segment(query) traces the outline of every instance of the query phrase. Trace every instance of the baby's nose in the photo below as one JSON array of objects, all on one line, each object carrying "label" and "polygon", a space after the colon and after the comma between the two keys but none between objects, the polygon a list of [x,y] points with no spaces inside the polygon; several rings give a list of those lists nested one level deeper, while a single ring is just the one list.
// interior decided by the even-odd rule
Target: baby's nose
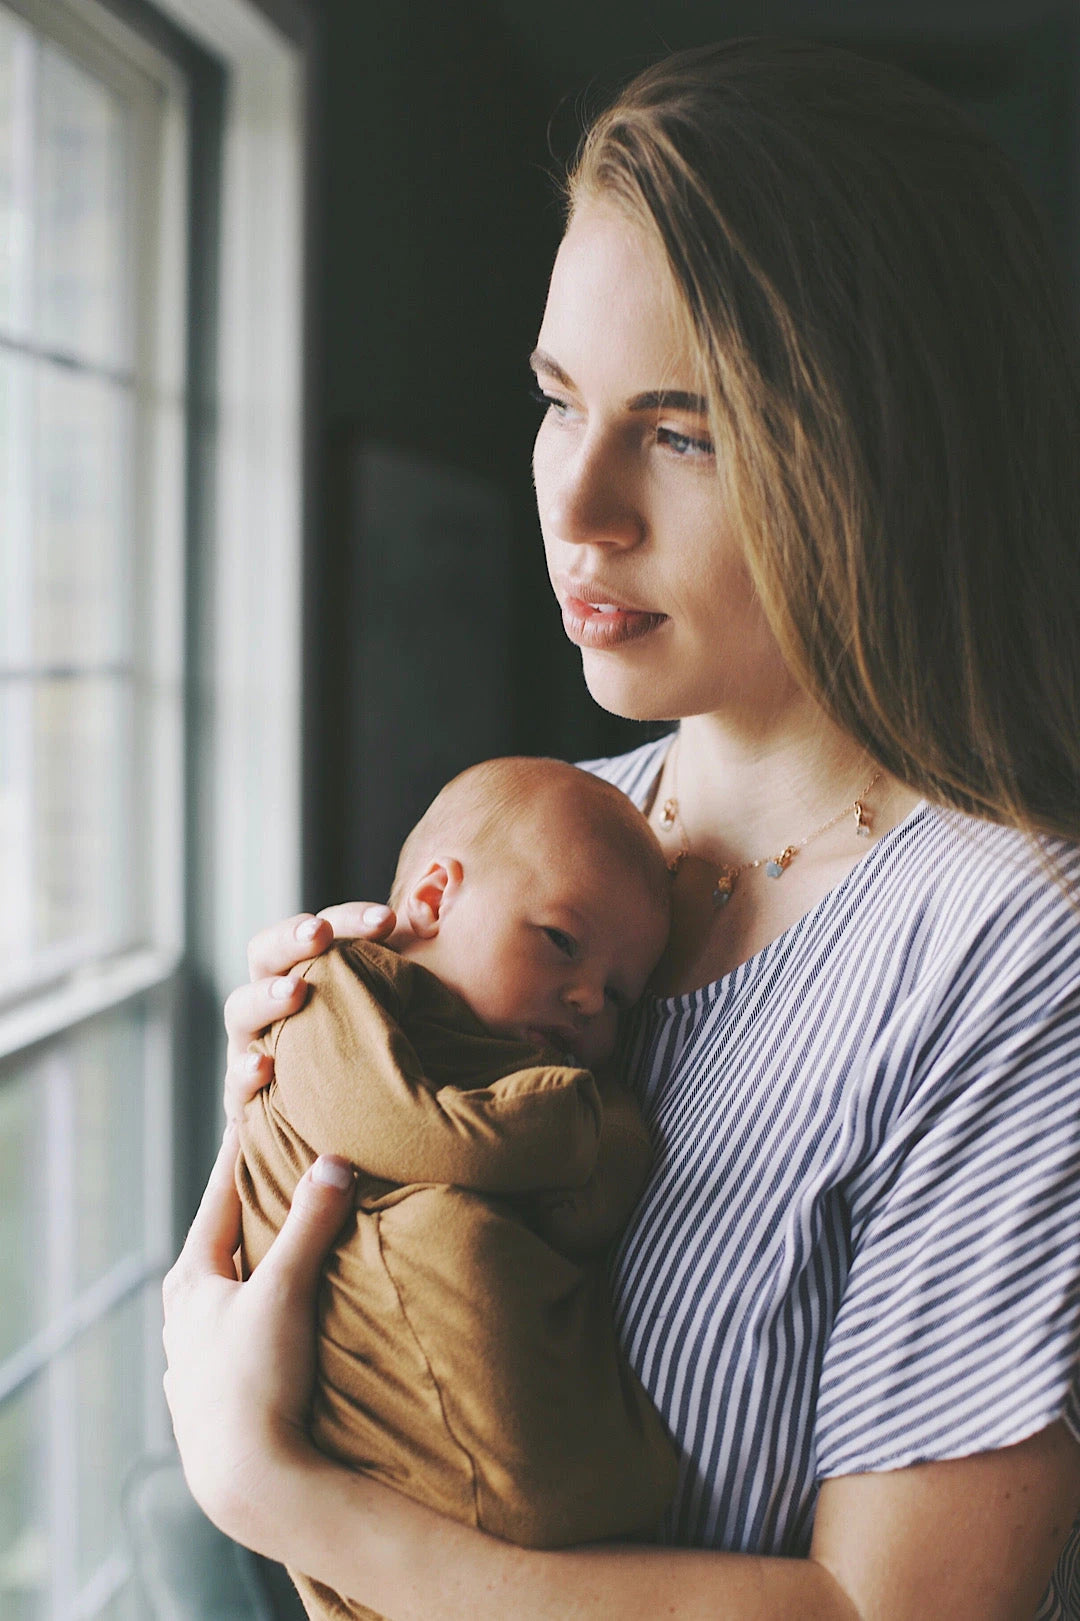
[{"label": "baby's nose", "polygon": [[602,1010],[605,1003],[604,988],[585,979],[569,985],[563,992],[563,1001],[581,1017],[593,1017]]}]

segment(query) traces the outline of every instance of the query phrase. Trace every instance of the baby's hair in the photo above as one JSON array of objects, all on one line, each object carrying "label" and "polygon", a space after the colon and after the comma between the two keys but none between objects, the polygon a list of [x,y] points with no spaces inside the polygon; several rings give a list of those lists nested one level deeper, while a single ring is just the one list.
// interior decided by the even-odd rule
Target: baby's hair
[{"label": "baby's hair", "polygon": [[389,901],[397,909],[406,889],[425,861],[438,854],[509,853],[520,836],[524,816],[542,816],[544,797],[569,792],[584,837],[603,843],[622,863],[638,872],[661,910],[670,907],[670,880],[662,849],[646,819],[621,790],[586,771],[562,761],[543,757],[513,756],[484,761],[465,770],[443,788],[405,840],[401,850]]}]

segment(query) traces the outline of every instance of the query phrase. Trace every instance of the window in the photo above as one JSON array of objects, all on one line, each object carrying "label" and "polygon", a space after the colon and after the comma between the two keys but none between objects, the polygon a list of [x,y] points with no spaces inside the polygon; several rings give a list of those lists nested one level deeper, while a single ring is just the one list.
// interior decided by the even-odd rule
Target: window
[{"label": "window", "polygon": [[180,943],[181,590],[182,510],[163,501],[182,467],[183,379],[174,333],[183,333],[183,272],[168,251],[184,234],[182,91],[165,65],[103,47],[102,37],[55,8],[0,9],[0,896],[0,1185],[0,1299],[0,1608],[7,1617],[100,1616],[126,1583],[118,1520],[121,1481],[135,1458],[162,1439],[161,1396],[148,1379],[157,1324],[156,1282],[169,1247],[169,1008]]},{"label": "window", "polygon": [[[112,0],[0,0],[0,1612],[5,1621],[142,1621],[120,1523],[121,1486],[135,1460],[171,1442],[161,1390],[160,1282],[205,1171],[220,1080],[220,997],[242,972],[244,940],[257,924],[298,906],[301,68],[298,55],[245,0]],[[221,353],[192,405],[190,289],[220,293]],[[189,49],[229,79],[229,115],[218,154],[198,133],[199,93],[185,66]],[[198,236],[188,188],[220,212],[220,246],[203,238],[204,263],[187,262]],[[113,13],[151,21],[137,32]]]}]

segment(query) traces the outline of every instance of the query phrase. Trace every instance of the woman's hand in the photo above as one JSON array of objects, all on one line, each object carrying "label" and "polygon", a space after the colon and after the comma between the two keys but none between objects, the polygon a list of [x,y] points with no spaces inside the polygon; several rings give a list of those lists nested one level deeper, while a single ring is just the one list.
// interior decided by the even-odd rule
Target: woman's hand
[{"label": "woman's hand", "polygon": [[273,1061],[268,1055],[249,1052],[250,1045],[269,1025],[301,1008],[310,989],[303,978],[291,970],[326,951],[335,940],[361,938],[381,941],[394,931],[396,914],[385,905],[353,902],[326,908],[317,915],[301,914],[261,930],[248,945],[250,983],[235,990],[224,1005],[228,1043],[224,1098],[226,1118],[235,1121],[246,1103],[269,1083],[273,1075]]},{"label": "woman's hand", "polygon": [[237,1282],[233,1259],[240,1237],[240,1205],[233,1178],[238,1148],[236,1127],[230,1124],[182,1252],[164,1281],[166,1373],[164,1388],[191,1493],[213,1522],[238,1540],[251,1540],[257,1502],[267,1495],[268,1475],[278,1463],[290,1466],[314,1452],[306,1431],[315,1364],[315,1297],[324,1258],[351,1206],[353,1174],[346,1162],[329,1156],[317,1161],[298,1183],[290,1213],[271,1247],[248,1282]]}]

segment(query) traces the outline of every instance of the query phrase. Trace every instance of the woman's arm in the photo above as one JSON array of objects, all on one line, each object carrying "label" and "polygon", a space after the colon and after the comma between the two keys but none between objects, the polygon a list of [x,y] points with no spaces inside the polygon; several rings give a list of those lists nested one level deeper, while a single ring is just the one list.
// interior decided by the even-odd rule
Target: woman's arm
[{"label": "woman's arm", "polygon": [[[166,1281],[166,1389],[189,1484],[210,1518],[232,1536],[401,1621],[604,1621],[667,1616],[686,1621],[996,1621],[1030,1621],[1080,1503],[1080,1448],[1060,1423],[1009,1449],[965,1459],[830,1481],[822,1486],[811,1558],[798,1560],[619,1545],[550,1552],[524,1551],[451,1521],[320,1456],[310,1443],[305,1425],[314,1367],[314,1301],[322,1260],[348,1210],[349,1169],[340,1161],[321,1161],[299,1184],[291,1215],[249,1283],[236,1282],[232,1265],[240,1215],[232,1175],[236,1138],[227,1135],[184,1251]],[[318,1180],[322,1171],[337,1177],[343,1188]]]},{"label": "woman's arm", "polygon": [[[1058,1425],[1020,1446],[973,1459],[827,1483],[812,1556],[802,1560],[617,1545],[540,1553],[517,1549],[452,1523],[355,1475],[344,1480],[334,1465],[317,1455],[297,1460],[278,1475],[269,1545],[262,1550],[315,1569],[339,1591],[354,1593],[394,1621],[566,1621],[655,1621],[664,1615],[682,1621],[981,1621],[1031,1621],[1069,1528],[1069,1504],[1080,1504],[1076,1445]],[[290,1522],[283,1534],[278,1516]]]}]

